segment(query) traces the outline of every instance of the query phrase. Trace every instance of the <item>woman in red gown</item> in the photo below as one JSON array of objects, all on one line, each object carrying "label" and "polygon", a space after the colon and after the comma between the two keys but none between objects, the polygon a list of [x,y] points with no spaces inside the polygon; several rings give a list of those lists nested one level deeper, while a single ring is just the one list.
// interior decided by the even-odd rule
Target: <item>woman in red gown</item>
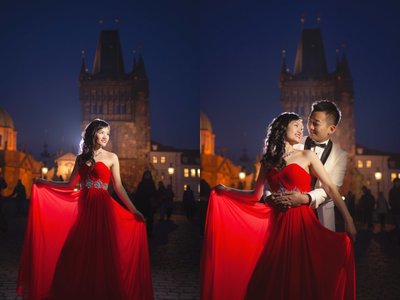
[{"label": "woman in red gown", "polygon": [[[355,299],[355,279],[354,260],[352,240],[355,240],[356,230],[352,219],[338,192],[315,153],[308,150],[302,151],[294,150],[293,145],[301,142],[303,128],[302,121],[298,115],[293,113],[283,113],[272,121],[268,129],[265,151],[255,189],[251,191],[242,191],[219,185],[211,193],[204,239],[202,258],[202,274],[201,295],[202,299],[279,299],[308,299],[323,300]],[[312,209],[307,205],[281,210],[276,207],[260,203],[265,188],[274,192],[292,191],[309,192],[311,180],[310,173],[314,174],[322,183],[328,195],[332,197],[335,204],[343,216],[347,233],[332,232],[321,225]]]},{"label": "woman in red gown", "polygon": [[[142,214],[134,207],[121,183],[119,162],[117,155],[103,149],[109,141],[110,126],[105,121],[97,119],[88,124],[82,136],[81,153],[77,158],[70,180],[66,182],[57,182],[42,180],[33,185],[27,228],[21,258],[17,286],[17,294],[29,300],[50,299],[101,299],[108,300],[121,299],[153,299],[153,295],[145,221]],[[129,210],[125,209],[112,199],[107,190],[111,177],[116,192]],[[73,190],[80,179],[80,190]]]}]

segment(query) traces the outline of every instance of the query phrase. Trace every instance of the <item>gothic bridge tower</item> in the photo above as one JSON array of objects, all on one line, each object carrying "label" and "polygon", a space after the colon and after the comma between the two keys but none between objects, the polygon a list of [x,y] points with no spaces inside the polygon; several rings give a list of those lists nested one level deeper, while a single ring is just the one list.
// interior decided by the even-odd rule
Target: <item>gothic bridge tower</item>
[{"label": "gothic bridge tower", "polygon": [[98,40],[92,72],[87,71],[83,52],[81,69],[79,75],[79,87],[81,111],[81,130],[91,121],[97,117],[105,120],[111,125],[111,134],[108,149],[118,155],[120,162],[122,180],[127,188],[132,191],[136,187],[149,163],[150,143],[149,84],[141,52],[137,60],[135,55],[131,72],[125,72],[119,34],[118,30],[102,30]]},{"label": "gothic bridge tower", "polygon": [[[353,160],[355,153],[355,132],[354,109],[354,98],[353,81],[345,53],[340,57],[338,49],[336,52],[336,69],[329,73],[326,61],[324,46],[321,32],[319,27],[313,29],[303,29],[301,35],[296,54],[295,61],[294,70],[290,71],[287,67],[286,60],[286,52],[284,49],[280,77],[280,98],[283,111],[293,111],[301,115],[306,122],[311,109],[311,105],[314,101],[321,100],[327,100],[334,101],[338,106],[342,113],[342,119],[332,139],[336,143],[342,148],[347,151],[349,156],[348,167],[349,173],[353,164]],[[350,184],[351,179],[347,177],[347,185]],[[344,191],[349,188],[344,186]]]}]

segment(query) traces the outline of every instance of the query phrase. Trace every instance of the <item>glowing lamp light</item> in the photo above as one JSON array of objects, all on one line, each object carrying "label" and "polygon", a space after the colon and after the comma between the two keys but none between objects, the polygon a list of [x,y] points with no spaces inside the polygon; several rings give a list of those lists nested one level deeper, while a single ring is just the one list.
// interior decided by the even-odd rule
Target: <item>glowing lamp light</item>
[{"label": "glowing lamp light", "polygon": [[172,176],[174,173],[175,169],[173,167],[169,167],[168,170],[168,174]]},{"label": "glowing lamp light", "polygon": [[241,171],[240,173],[239,171],[239,178],[240,180],[244,180],[246,176],[245,172]]},{"label": "glowing lamp light", "polygon": [[42,174],[45,175],[48,173],[48,168],[46,167],[42,167]]},{"label": "glowing lamp light", "polygon": [[375,172],[374,176],[375,175],[376,182],[377,180],[378,182],[381,181],[382,177],[382,174],[379,170],[379,169]]}]

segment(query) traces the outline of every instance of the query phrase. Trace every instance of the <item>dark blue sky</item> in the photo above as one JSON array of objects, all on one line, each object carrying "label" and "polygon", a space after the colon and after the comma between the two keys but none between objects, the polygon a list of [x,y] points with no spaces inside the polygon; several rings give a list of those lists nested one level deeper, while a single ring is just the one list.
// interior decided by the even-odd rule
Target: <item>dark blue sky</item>
[{"label": "dark blue sky", "polygon": [[400,140],[398,131],[400,127],[400,78],[399,74],[400,64],[399,48],[400,44],[400,4],[396,1],[376,1],[366,0],[344,1],[284,1],[233,1],[208,1],[202,6],[201,39],[201,89],[200,105],[203,111],[209,116],[216,134],[216,148],[227,148],[229,156],[236,160],[242,152],[243,146],[247,146],[249,155],[253,157],[261,151],[266,127],[273,117],[281,112],[279,97],[278,78],[281,65],[281,50],[286,48],[288,68],[293,69],[295,55],[301,31],[300,16],[305,14],[305,28],[313,28],[317,26],[316,17],[319,12],[321,19],[321,28],[329,71],[333,72],[335,65],[335,49],[346,43],[345,50],[354,82],[356,137],[357,143],[379,150],[400,152]]},{"label": "dark blue sky", "polygon": [[[81,49],[85,48],[87,66],[91,70],[100,29],[115,29],[114,17],[120,17],[119,27],[126,71],[130,70],[132,65],[132,49],[142,45],[142,51],[150,83],[150,91],[152,138],[162,143],[178,147],[191,148],[198,148],[199,138],[199,48],[198,44],[199,10],[195,1],[177,0],[157,1],[13,1],[0,1],[0,67],[0,106],[6,109],[12,116],[18,132],[18,143],[27,144],[34,154],[41,153],[43,142],[47,141],[52,152],[61,147],[67,149],[78,144],[80,139],[80,109],[77,79],[81,62]],[[98,22],[100,17],[104,17],[104,23],[101,28]]]}]

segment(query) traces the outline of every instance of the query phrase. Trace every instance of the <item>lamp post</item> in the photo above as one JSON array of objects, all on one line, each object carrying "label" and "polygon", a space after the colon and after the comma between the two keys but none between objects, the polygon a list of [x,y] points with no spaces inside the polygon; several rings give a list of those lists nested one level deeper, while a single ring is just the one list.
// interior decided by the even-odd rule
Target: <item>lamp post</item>
[{"label": "lamp post", "polygon": [[239,172],[240,185],[240,189],[243,189],[244,187],[244,180],[246,176],[246,174],[243,170]]},{"label": "lamp post", "polygon": [[172,163],[171,163],[169,168],[168,169],[168,173],[170,177],[170,183],[172,187],[172,175],[173,175],[175,170],[172,166]]},{"label": "lamp post", "polygon": [[42,178],[47,179],[48,168],[45,166],[44,165],[41,169],[42,173]]},{"label": "lamp post", "polygon": [[380,187],[380,182],[382,179],[382,174],[379,169],[378,167],[377,169],[374,175],[375,175],[375,177],[377,184],[377,193],[379,197]]}]

